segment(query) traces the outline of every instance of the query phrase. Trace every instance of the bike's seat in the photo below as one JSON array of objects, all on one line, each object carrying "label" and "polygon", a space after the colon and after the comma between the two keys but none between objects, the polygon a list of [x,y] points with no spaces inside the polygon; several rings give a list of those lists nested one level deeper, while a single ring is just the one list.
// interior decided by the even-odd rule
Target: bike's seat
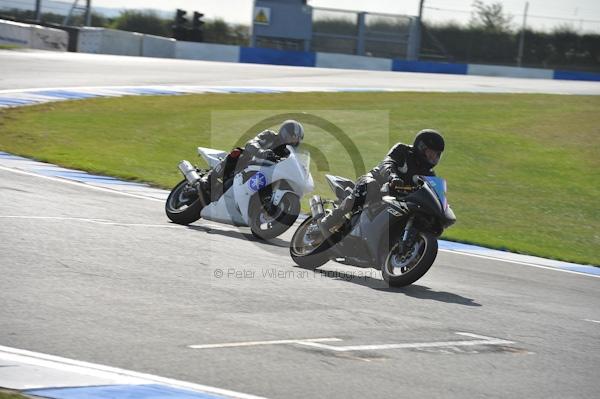
[{"label": "bike's seat", "polygon": [[202,147],[198,147],[197,150],[199,155],[204,158],[211,168],[215,166],[221,162],[227,156],[227,152],[219,150],[208,148]]},{"label": "bike's seat", "polygon": [[253,158],[248,164],[248,166],[254,166],[267,167],[272,166],[278,163],[277,160],[272,160],[261,158]]},{"label": "bike's seat", "polygon": [[326,174],[327,179],[329,184],[335,193],[337,197],[341,199],[345,197],[353,190],[355,185],[353,181],[349,179],[343,177]]}]

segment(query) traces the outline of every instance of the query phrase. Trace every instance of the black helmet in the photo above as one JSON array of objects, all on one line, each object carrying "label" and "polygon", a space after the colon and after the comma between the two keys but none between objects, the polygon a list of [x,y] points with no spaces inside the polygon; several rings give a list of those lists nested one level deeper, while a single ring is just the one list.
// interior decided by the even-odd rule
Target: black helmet
[{"label": "black helmet", "polygon": [[445,146],[444,140],[440,133],[432,129],[423,129],[416,135],[413,146],[415,152],[420,160],[432,167],[436,166],[441,158],[441,156]]},{"label": "black helmet", "polygon": [[303,140],[304,136],[304,129],[301,123],[294,120],[286,120],[281,125],[278,132],[282,139],[284,143],[296,146]]}]

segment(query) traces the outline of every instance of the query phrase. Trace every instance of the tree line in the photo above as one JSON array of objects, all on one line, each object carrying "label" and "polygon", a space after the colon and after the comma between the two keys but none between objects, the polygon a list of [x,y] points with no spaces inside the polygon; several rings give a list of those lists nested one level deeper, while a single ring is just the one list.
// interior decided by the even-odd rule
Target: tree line
[{"label": "tree line", "polygon": [[570,25],[563,25],[556,28],[551,32],[541,32],[530,29],[514,29],[512,17],[504,12],[502,3],[498,2],[487,4],[477,0],[473,4],[473,12],[469,24],[465,26],[451,23],[443,24],[425,24],[422,45],[422,59],[442,59],[454,62],[506,65],[516,65],[517,54],[521,33],[524,33],[524,43],[522,65],[528,67],[536,67],[554,69],[576,69],[586,71],[600,71],[600,34],[579,34]]},{"label": "tree line", "polygon": [[[454,25],[439,25],[435,26],[425,26],[422,49],[422,59],[439,60],[454,62],[505,65],[516,65],[520,36],[521,32],[491,31],[478,27],[465,27]],[[594,34],[585,34],[581,35],[567,28],[563,28],[550,32],[537,32],[529,29],[525,30],[522,66],[555,69],[576,69],[586,71],[600,71],[600,35]]]}]

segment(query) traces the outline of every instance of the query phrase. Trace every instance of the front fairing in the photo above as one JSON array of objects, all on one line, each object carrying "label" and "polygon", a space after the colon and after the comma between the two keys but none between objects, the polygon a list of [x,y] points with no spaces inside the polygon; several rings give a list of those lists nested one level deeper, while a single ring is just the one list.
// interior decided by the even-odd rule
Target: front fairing
[{"label": "front fairing", "polygon": [[288,182],[292,186],[293,190],[301,196],[309,193],[314,190],[314,182],[310,170],[310,153],[299,148],[296,148],[288,145],[287,149],[289,153],[287,157],[275,165],[272,170],[271,181],[284,180]]},{"label": "front fairing", "polygon": [[433,176],[420,176],[423,184],[420,189],[406,197],[407,201],[414,203],[420,207],[421,211],[434,216],[439,219],[443,227],[445,228],[453,224],[456,220],[454,213],[448,203],[446,195],[447,189],[447,185],[445,180],[439,177]]}]

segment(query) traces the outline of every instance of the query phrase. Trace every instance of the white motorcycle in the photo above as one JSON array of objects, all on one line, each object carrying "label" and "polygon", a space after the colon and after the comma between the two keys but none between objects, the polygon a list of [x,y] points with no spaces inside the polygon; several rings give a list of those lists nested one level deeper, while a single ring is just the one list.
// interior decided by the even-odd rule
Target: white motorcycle
[{"label": "white motorcycle", "polygon": [[[309,170],[310,156],[288,145],[287,149],[288,155],[276,161],[254,158],[228,182],[224,182],[223,193],[218,200],[204,206],[202,198],[207,198],[200,188],[200,179],[210,171],[197,168],[187,161],[181,161],[178,167],[185,178],[173,188],[166,202],[166,213],[170,220],[176,223],[186,225],[202,218],[232,225],[250,227],[253,235],[262,239],[271,239],[284,233],[296,220],[300,212],[300,198],[314,190],[314,182]],[[208,148],[198,147],[198,152],[206,161],[210,168],[214,168],[226,158],[227,152]]]}]

